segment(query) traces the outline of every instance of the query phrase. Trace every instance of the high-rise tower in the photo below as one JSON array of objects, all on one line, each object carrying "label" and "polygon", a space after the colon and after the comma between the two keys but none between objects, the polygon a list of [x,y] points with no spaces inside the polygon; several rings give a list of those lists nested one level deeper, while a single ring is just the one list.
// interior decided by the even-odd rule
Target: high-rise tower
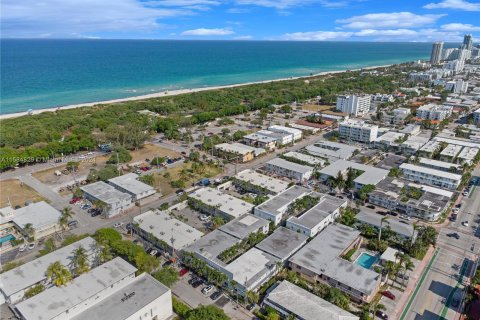
[{"label": "high-rise tower", "polygon": [[435,42],[432,47],[430,62],[432,65],[437,64],[441,61],[443,48],[443,42]]},{"label": "high-rise tower", "polygon": [[464,36],[463,45],[462,47],[463,49],[472,50],[473,46],[472,35],[468,34],[467,34],[465,35]]}]

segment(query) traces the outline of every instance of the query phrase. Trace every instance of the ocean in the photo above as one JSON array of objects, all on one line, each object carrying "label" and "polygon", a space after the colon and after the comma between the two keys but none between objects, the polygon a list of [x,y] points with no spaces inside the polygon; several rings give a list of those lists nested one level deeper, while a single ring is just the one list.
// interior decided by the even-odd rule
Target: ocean
[{"label": "ocean", "polygon": [[411,61],[430,57],[431,43],[321,42],[231,41],[180,41],[158,40],[24,40],[2,39],[0,43],[1,51],[1,114],[20,112],[29,110],[129,97],[168,90],[225,85],[308,75],[320,72],[349,69]]}]

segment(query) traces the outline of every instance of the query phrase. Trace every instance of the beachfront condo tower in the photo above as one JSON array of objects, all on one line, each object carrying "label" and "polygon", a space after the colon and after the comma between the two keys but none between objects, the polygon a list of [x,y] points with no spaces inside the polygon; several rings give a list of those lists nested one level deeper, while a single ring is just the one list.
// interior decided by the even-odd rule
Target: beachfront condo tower
[{"label": "beachfront condo tower", "polygon": [[432,65],[437,64],[441,61],[442,56],[443,44],[445,43],[441,42],[435,42],[432,47],[430,62]]}]

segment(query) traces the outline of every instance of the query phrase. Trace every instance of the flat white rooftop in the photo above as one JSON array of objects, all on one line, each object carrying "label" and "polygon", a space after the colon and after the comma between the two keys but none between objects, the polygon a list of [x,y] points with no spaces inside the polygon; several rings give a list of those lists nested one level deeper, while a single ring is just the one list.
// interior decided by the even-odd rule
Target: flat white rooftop
[{"label": "flat white rooftop", "polygon": [[464,147],[457,157],[461,159],[469,160],[473,160],[480,150],[480,149],[476,148],[466,147]]},{"label": "flat white rooftop", "polygon": [[114,204],[120,202],[131,200],[131,195],[122,192],[118,190],[112,186],[102,181],[101,181],[83,186],[79,189],[89,194],[99,200],[107,204]]},{"label": "flat white rooftop", "polygon": [[190,194],[189,193],[189,197],[196,199],[210,206],[216,207],[219,210],[227,214],[236,218],[252,212],[254,205],[232,196],[215,189],[211,188],[202,188]]},{"label": "flat white rooftop", "polygon": [[285,280],[277,285],[273,290],[269,292],[265,298],[265,302],[270,302],[284,310],[294,314],[302,319],[307,320],[358,320],[358,317],[315,295]]},{"label": "flat white rooftop", "polygon": [[400,169],[405,170],[410,170],[414,172],[419,172],[430,175],[449,179],[457,181],[460,181],[462,176],[457,174],[447,172],[429,168],[415,165],[407,163],[402,163],[404,164],[400,165]]},{"label": "flat white rooftop", "polygon": [[235,237],[239,239],[243,239],[249,236],[251,233],[256,232],[260,229],[265,228],[269,226],[270,221],[264,219],[251,214],[246,215],[233,220],[225,224],[217,229]]},{"label": "flat white rooftop", "polygon": [[172,247],[172,238],[173,240],[173,247],[175,250],[179,250],[191,244],[203,236],[203,233],[179,220],[175,219],[166,211],[150,210],[133,218],[133,221],[138,224],[140,228],[146,232],[151,234],[158,239],[163,241]]},{"label": "flat white rooftop", "polygon": [[306,162],[309,166],[315,166],[319,165],[322,166],[325,164],[325,160],[306,154],[292,151],[284,154],[283,155],[283,156],[293,158],[302,161]]},{"label": "flat white rooftop", "polygon": [[225,269],[233,274],[233,280],[242,285],[248,288],[255,282],[276,268],[276,264],[279,260],[271,255],[256,248],[252,248],[243,254],[225,267]]},{"label": "flat white rooftop", "polygon": [[404,138],[405,134],[397,132],[391,131],[389,131],[384,134],[378,137],[373,141],[379,143],[385,142],[391,144],[396,142],[397,138],[398,139]]},{"label": "flat white rooftop", "polygon": [[267,165],[271,165],[277,167],[290,170],[295,172],[304,174],[305,173],[312,172],[314,168],[310,166],[303,165],[285,160],[280,158],[274,158],[266,163]]},{"label": "flat white rooftop", "polygon": [[291,203],[297,199],[311,193],[311,190],[300,186],[295,185],[284,191],[276,196],[271,198],[255,208],[273,215],[283,214],[284,209]]},{"label": "flat white rooftop", "polygon": [[359,150],[359,148],[341,143],[326,141],[319,141],[311,145],[308,145],[305,149],[308,153],[314,156],[322,157],[332,159],[349,159],[353,154],[357,150]]},{"label": "flat white rooftop", "polygon": [[272,137],[259,134],[255,133],[254,133],[244,136],[244,140],[245,139],[262,142],[265,143],[269,143],[276,142],[277,140],[277,139]]},{"label": "flat white rooftop", "polygon": [[355,182],[364,185],[370,184],[375,185],[385,178],[389,173],[387,170],[381,169],[367,165],[361,164],[355,162],[344,160],[338,160],[333,163],[319,171],[322,175],[332,176],[336,177],[339,172],[345,172],[350,168],[365,171],[353,181]]},{"label": "flat white rooftop", "polygon": [[56,250],[51,253],[47,254],[32,261],[26,263],[18,267],[1,274],[1,284],[0,289],[7,297],[46,279],[45,273],[49,265],[55,261],[59,261],[64,265],[70,265],[74,250],[81,246],[87,250],[87,255],[92,255],[96,250],[95,241],[92,237],[87,237],[72,244]]},{"label": "flat white rooftop", "polygon": [[[157,298],[166,294],[171,294],[169,289],[147,273],[143,273],[137,277],[129,284],[116,291],[107,297],[73,318],[72,320],[96,319],[107,320],[120,320],[129,319],[135,313],[142,309]],[[134,296],[128,294],[128,299],[125,299],[125,294],[135,292]],[[165,305],[164,308],[171,309],[171,305]]]},{"label": "flat white rooftop", "polygon": [[434,140],[430,140],[420,148],[420,151],[422,151],[430,153],[434,152],[440,148],[441,147],[439,142]]},{"label": "flat white rooftop", "polygon": [[449,144],[447,147],[444,148],[440,154],[442,156],[447,156],[453,158],[461,151],[463,147],[462,146]]},{"label": "flat white rooftop", "polygon": [[153,187],[138,180],[139,176],[134,173],[129,173],[124,175],[110,179],[109,180],[110,183],[128,191],[129,192],[135,195],[154,191]]},{"label": "flat white rooftop", "polygon": [[110,261],[105,263],[78,277],[65,286],[59,287],[54,286],[38,294],[31,298],[21,302],[16,305],[16,309],[20,312],[25,319],[32,320],[36,319],[39,320],[52,319],[70,309],[81,304],[86,300],[93,297],[126,277],[135,273],[137,269],[121,258],[117,257]]},{"label": "flat white rooftop", "polygon": [[440,137],[437,136],[432,139],[439,142],[445,142],[449,144],[453,144],[462,146],[467,147],[480,148],[480,143],[477,143],[473,141],[465,139],[454,138],[450,138]]},{"label": "flat white rooftop", "polygon": [[60,212],[44,201],[41,201],[15,210],[12,221],[22,229],[26,224],[30,223],[34,229],[39,230],[57,224],[61,215]]},{"label": "flat white rooftop", "polygon": [[238,173],[235,177],[236,179],[247,182],[253,185],[261,187],[271,191],[277,193],[281,192],[288,188],[288,182],[278,179],[262,174],[250,169],[246,169]]},{"label": "flat white rooftop", "polygon": [[215,145],[215,148],[226,152],[240,154],[244,155],[252,152],[256,155],[260,154],[265,152],[265,149],[261,148],[257,148],[249,146],[239,143],[223,143],[221,144]]},{"label": "flat white rooftop", "polygon": [[445,169],[447,171],[451,168],[453,167],[457,169],[461,168],[461,165],[432,159],[420,157],[419,160],[419,164],[420,166],[433,167]]}]

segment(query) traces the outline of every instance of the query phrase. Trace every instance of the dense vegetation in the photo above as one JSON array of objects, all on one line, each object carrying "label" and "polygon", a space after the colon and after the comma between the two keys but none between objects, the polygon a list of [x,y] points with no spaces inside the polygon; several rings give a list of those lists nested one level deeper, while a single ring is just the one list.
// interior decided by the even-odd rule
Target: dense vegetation
[{"label": "dense vegetation", "polygon": [[[19,165],[44,161],[49,158],[66,155],[83,150],[90,150],[100,143],[110,143],[130,149],[140,148],[150,132],[163,132],[168,138],[180,138],[179,128],[208,122],[220,117],[226,117],[266,108],[274,104],[284,104],[321,96],[323,103],[334,103],[336,94],[348,91],[371,93],[380,92],[391,92],[398,88],[397,80],[402,76],[399,69],[394,69],[391,75],[378,76],[362,75],[358,72],[349,72],[328,76],[311,77],[308,82],[301,79],[250,85],[232,88],[191,93],[181,95],[81,108],[60,110],[33,115],[0,120],[0,170]],[[153,119],[138,112],[145,109],[158,113],[166,117]]]}]

